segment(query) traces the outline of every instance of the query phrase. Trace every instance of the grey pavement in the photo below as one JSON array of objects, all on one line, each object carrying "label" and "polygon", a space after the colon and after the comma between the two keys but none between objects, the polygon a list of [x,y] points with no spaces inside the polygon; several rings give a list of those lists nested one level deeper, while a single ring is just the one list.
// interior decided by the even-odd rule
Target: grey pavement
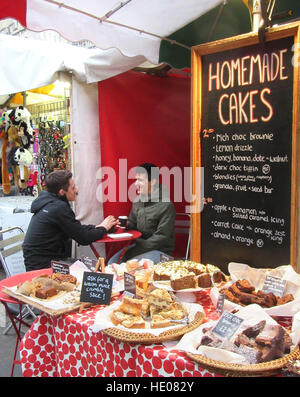
[{"label": "grey pavement", "polygon": [[[10,377],[12,362],[15,348],[16,338],[16,334],[13,326],[6,335],[3,335],[3,332],[6,327],[6,325],[10,324],[10,318],[6,315],[4,305],[0,303],[0,377]],[[16,364],[14,370],[13,377],[22,377],[21,365]],[[0,280],[5,279],[5,274],[0,263]],[[28,328],[22,325],[22,332],[24,335]],[[33,319],[27,317],[26,321],[32,324]],[[17,359],[19,359],[19,350],[18,352]]]}]

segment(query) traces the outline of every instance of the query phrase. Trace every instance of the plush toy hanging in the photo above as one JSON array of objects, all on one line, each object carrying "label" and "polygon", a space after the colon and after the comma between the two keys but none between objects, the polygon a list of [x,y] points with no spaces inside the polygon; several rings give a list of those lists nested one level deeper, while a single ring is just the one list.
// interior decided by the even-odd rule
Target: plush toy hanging
[{"label": "plush toy hanging", "polygon": [[[26,189],[30,173],[28,168],[33,161],[33,157],[30,148],[34,141],[34,133],[31,122],[30,113],[24,106],[18,106],[17,108],[6,111],[4,115],[5,129],[6,136],[10,149],[7,158],[7,163],[11,165],[13,170],[14,175],[15,185],[20,189]],[[10,185],[9,188],[9,192],[4,191],[4,185],[3,190],[5,194],[9,194],[10,190]],[[6,156],[6,155],[2,158],[2,162]]]},{"label": "plush toy hanging", "polygon": [[11,191],[11,185],[9,176],[8,167],[6,156],[6,151],[8,146],[8,142],[4,128],[0,133],[0,138],[3,142],[2,149],[1,148],[2,164],[2,190],[5,195],[8,195]]}]

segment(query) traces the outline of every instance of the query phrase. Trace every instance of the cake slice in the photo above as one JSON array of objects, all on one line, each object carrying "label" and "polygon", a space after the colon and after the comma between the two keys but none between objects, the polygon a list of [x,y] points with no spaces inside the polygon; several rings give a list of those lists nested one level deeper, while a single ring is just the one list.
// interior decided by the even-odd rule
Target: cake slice
[{"label": "cake slice", "polygon": [[180,272],[179,272],[172,275],[171,278],[170,284],[172,289],[175,290],[187,289],[192,288],[196,288],[197,286],[197,279],[194,273],[189,272],[184,274]]},{"label": "cake slice", "polygon": [[122,325],[127,328],[145,328],[145,322],[141,316],[133,316],[135,315],[125,313],[115,309],[111,315],[111,320],[114,325]]},{"label": "cake slice", "polygon": [[152,311],[157,311],[169,308],[173,302],[173,300],[170,294],[167,290],[163,289],[154,289],[149,295],[148,300],[150,305],[152,309]]},{"label": "cake slice", "polygon": [[143,300],[139,299],[132,298],[126,295],[125,295],[119,308],[119,312],[120,311],[124,313],[135,315],[135,316],[140,315],[143,303]]},{"label": "cake slice", "polygon": [[174,325],[170,320],[165,318],[159,314],[154,314],[156,315],[153,315],[151,320],[150,327],[153,328],[159,328],[168,327]]}]

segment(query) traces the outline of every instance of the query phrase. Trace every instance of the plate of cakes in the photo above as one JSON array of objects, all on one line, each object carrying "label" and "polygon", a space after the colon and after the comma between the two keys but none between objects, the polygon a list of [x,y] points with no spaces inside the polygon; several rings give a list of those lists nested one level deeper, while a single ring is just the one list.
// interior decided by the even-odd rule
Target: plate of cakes
[{"label": "plate of cakes", "polygon": [[187,332],[189,332],[199,326],[202,322],[204,318],[204,314],[202,306],[198,304],[180,302],[171,291],[164,289],[154,288],[142,298],[138,298],[123,294],[122,301],[117,301],[96,314],[95,321],[92,329],[95,333],[101,330],[106,334],[122,341],[141,343],[158,343],[164,341],[177,339]]},{"label": "plate of cakes", "polygon": [[210,288],[216,285],[219,286],[223,285],[229,278],[216,266],[209,264],[206,265],[187,260],[175,260],[177,261],[162,262],[157,264],[154,269],[153,276],[153,285],[158,288],[164,288],[174,292],[181,290],[190,291],[196,291],[205,288]]}]

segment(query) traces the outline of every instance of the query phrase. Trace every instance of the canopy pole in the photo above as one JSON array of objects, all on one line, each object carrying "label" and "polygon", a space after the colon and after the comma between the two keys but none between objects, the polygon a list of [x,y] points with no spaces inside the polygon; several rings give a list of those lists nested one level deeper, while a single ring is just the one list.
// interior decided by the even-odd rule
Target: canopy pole
[{"label": "canopy pole", "polygon": [[[109,16],[116,12],[120,7],[117,8],[108,12],[104,17],[98,17],[92,14],[67,5],[59,1],[55,0],[44,0],[59,7],[65,8],[75,12],[77,12],[97,20],[101,23],[107,23],[123,28],[135,31],[141,34],[143,34],[158,38],[158,39],[167,41],[171,43],[171,44],[175,44],[184,48],[188,50],[191,50],[191,46],[189,46],[171,39],[149,32],[130,26],[113,21],[109,20],[108,17]],[[127,2],[121,5],[122,7],[127,4],[129,0]]]},{"label": "canopy pole", "polygon": [[263,22],[261,4],[261,0],[254,0],[253,7],[252,15],[253,17],[253,21],[252,26],[253,32],[258,32],[260,27]]}]

